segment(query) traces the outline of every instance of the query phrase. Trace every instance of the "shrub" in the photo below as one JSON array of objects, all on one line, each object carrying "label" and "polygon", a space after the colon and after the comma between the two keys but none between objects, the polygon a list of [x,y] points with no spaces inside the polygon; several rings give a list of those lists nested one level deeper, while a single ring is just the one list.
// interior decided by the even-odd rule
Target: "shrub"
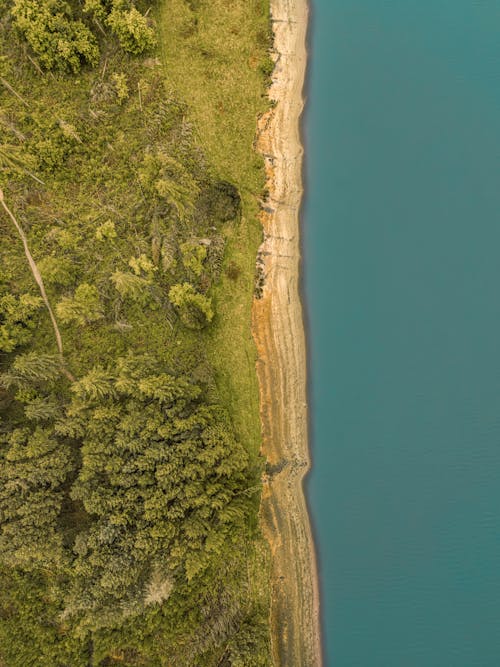
[{"label": "shrub", "polygon": [[212,307],[211,299],[202,294],[198,293],[190,283],[176,284],[169,290],[169,298],[172,303],[177,309],[180,319],[186,327],[193,329],[201,329],[211,322],[214,315]]},{"label": "shrub", "polygon": [[43,278],[45,284],[50,285],[56,285],[67,286],[73,282],[75,275],[75,265],[70,259],[62,257],[51,256],[43,257],[38,263],[38,266]]},{"label": "shrub", "polygon": [[218,222],[227,222],[236,218],[239,214],[241,207],[241,198],[237,188],[232,184],[226,181],[218,181],[205,188],[202,192],[197,203],[198,209],[201,215]]},{"label": "shrub", "polygon": [[153,274],[156,269],[151,260],[144,254],[141,254],[137,257],[132,257],[129,261],[129,265],[132,269],[135,275],[145,274],[150,278]]},{"label": "shrub", "polygon": [[196,181],[182,163],[169,155],[163,149],[159,149],[154,152],[147,150],[139,170],[139,181],[149,196],[161,199],[168,204],[181,220],[185,220],[193,211],[195,198],[199,191]]},{"label": "shrub", "polygon": [[147,18],[140,13],[133,5],[128,11],[113,8],[107,19],[107,23],[110,27],[112,31],[117,37],[123,49],[128,52],[137,55],[155,48],[157,43],[153,29],[148,24]]},{"label": "shrub", "polygon": [[106,9],[101,0],[84,0],[84,12],[92,14],[98,19],[103,19],[106,17],[107,13]]},{"label": "shrub", "polygon": [[82,21],[71,19],[71,9],[67,3],[56,0],[14,0],[12,11],[16,26],[24,36],[44,67],[64,71],[79,72],[83,61],[95,66],[99,59],[99,51],[96,38]]},{"label": "shrub", "polygon": [[203,263],[207,256],[207,250],[205,246],[200,244],[198,241],[187,241],[181,244],[180,248],[184,267],[197,278],[199,278],[203,270]]},{"label": "shrub", "polygon": [[129,95],[129,91],[127,83],[127,76],[123,73],[114,73],[111,78],[115,91],[118,101],[121,104]]},{"label": "shrub", "polygon": [[227,267],[225,272],[227,277],[232,280],[235,281],[238,279],[241,274],[241,268],[233,261],[231,261]]},{"label": "shrub", "polygon": [[101,241],[107,240],[111,240],[117,237],[117,233],[116,231],[114,222],[110,220],[107,220],[96,229],[95,236],[96,240]]}]

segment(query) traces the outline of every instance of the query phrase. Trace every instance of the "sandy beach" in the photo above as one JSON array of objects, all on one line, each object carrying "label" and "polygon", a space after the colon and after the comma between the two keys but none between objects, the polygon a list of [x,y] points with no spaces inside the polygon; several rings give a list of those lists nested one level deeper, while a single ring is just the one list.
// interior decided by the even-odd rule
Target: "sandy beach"
[{"label": "sandy beach", "polygon": [[303,479],[310,466],[306,394],[306,353],[301,303],[298,290],[299,258],[299,211],[302,195],[302,147],[300,139],[299,120],[303,107],[303,88],[307,57],[306,44],[308,9],[307,0],[271,0],[275,67],[269,95],[275,106],[259,120],[257,148],[265,156],[269,196],[262,213],[264,240],[259,252],[258,263],[264,282],[261,298],[255,300],[253,312],[253,331],[258,351],[257,369],[260,387],[263,452],[268,462],[268,472],[265,477],[261,509],[261,524],[272,551],[272,590],[271,619],[273,659],[276,667],[319,667],[321,663],[318,581],[313,539],[303,490]]}]

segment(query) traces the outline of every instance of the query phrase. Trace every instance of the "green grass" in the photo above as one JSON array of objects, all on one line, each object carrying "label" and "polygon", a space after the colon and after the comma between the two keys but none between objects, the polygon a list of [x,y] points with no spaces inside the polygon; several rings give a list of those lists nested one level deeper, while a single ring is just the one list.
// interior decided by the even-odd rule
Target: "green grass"
[{"label": "green grass", "polygon": [[224,274],[216,292],[217,318],[208,339],[210,357],[217,370],[219,390],[231,413],[237,432],[255,454],[259,450],[260,438],[258,387],[255,370],[256,352],[251,333],[251,315],[256,254],[263,235],[258,217],[258,201],[265,184],[263,160],[254,150],[257,116],[268,108],[265,74],[269,61],[269,3],[265,0],[205,1],[165,0],[159,18],[162,57],[165,67],[167,81],[189,106],[189,119],[193,121],[195,136],[204,149],[206,157],[216,176],[234,183],[242,195],[242,214],[240,222],[229,232],[225,266],[237,267],[238,278],[233,279]]}]

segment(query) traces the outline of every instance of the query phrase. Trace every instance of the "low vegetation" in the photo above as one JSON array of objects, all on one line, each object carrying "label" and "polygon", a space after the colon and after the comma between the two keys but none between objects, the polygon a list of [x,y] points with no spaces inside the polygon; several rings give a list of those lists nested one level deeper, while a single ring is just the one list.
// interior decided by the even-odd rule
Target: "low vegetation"
[{"label": "low vegetation", "polygon": [[264,109],[269,43],[267,1],[171,0],[155,4],[129,0],[0,0],[0,185],[2,189],[0,271],[0,664],[7,667],[170,666],[269,666],[268,557],[257,524],[260,478],[258,403],[250,325],[255,258],[260,236],[256,206],[264,183],[262,163],[252,150],[256,116]]}]

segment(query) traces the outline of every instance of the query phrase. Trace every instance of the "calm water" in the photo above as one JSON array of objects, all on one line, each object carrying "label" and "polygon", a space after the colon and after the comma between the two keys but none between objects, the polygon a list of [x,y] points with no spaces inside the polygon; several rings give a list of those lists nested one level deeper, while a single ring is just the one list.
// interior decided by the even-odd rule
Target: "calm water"
[{"label": "calm water", "polygon": [[308,487],[319,552],[327,667],[500,667],[500,0],[314,0],[308,105],[305,122],[307,153],[307,194],[304,213],[305,288],[309,321],[311,404],[314,469]]}]

